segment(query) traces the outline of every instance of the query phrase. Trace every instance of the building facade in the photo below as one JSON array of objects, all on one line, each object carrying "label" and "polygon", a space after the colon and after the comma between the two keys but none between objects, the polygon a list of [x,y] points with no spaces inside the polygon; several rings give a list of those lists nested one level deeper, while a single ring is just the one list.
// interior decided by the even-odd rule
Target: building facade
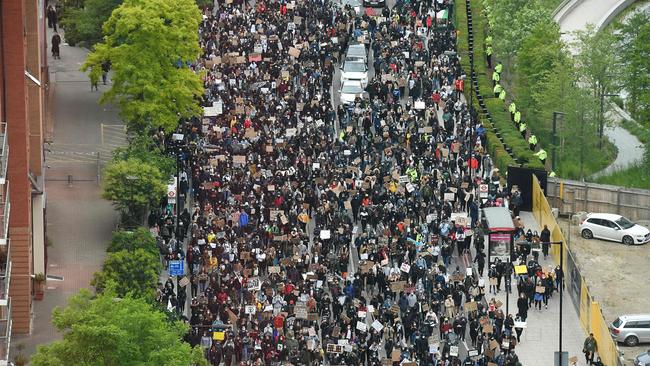
[{"label": "building facade", "polygon": [[40,0],[0,0],[0,201],[0,365],[7,364],[10,334],[29,334],[31,327],[34,274],[45,273],[43,169],[43,126],[46,119],[48,75],[44,16],[45,4]]}]

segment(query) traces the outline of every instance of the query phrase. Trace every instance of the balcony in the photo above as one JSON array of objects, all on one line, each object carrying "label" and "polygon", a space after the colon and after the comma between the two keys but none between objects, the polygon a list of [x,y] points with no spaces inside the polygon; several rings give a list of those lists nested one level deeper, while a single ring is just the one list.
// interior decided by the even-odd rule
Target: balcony
[{"label": "balcony", "polygon": [[10,209],[9,190],[9,186],[8,182],[2,177],[2,183],[0,186],[0,247],[7,245],[8,239],[8,233],[9,221]]},{"label": "balcony", "polygon": [[6,181],[6,176],[8,163],[9,149],[7,142],[7,129],[6,131],[7,125],[5,121],[0,124],[0,185],[4,185]]},{"label": "balcony", "polygon": [[11,306],[10,301],[6,306],[0,307],[0,366],[9,365],[9,353],[11,337],[12,320],[11,315]]}]

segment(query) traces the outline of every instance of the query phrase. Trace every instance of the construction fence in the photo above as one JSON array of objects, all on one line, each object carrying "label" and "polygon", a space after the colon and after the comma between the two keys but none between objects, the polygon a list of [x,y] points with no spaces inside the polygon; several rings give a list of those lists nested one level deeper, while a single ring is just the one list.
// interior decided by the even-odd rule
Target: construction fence
[{"label": "construction fence", "polygon": [[635,221],[642,220],[650,220],[650,190],[645,190],[569,180],[549,177],[547,181],[546,192],[548,199],[558,209],[560,214],[573,214],[579,212],[602,212],[619,214]]},{"label": "construction fence", "polygon": [[560,263],[560,250],[564,251],[563,255],[564,259],[563,267],[565,275],[565,286],[580,317],[580,322],[586,334],[593,333],[598,345],[598,354],[605,366],[621,366],[617,345],[612,338],[598,302],[593,301],[593,297],[589,294],[589,289],[575,262],[573,255],[567,248],[563,233],[551,211],[551,207],[541,187],[538,178],[533,174],[532,190],[533,214],[540,226],[547,225],[551,233],[551,241],[565,243],[561,245],[552,245],[550,252],[556,264]]}]

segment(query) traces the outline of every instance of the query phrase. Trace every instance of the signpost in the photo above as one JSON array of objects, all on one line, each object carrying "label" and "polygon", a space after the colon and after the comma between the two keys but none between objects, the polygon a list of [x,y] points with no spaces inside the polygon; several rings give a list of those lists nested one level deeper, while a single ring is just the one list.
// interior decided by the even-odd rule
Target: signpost
[{"label": "signpost", "polygon": [[184,261],[182,260],[171,260],[169,263],[169,276],[180,276],[184,275]]}]

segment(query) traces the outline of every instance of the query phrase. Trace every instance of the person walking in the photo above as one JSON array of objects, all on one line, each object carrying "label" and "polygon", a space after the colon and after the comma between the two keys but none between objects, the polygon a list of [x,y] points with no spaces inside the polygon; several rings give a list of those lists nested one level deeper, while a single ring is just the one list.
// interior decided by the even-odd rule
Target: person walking
[{"label": "person walking", "polygon": [[542,245],[542,251],[544,259],[546,259],[549,253],[550,239],[551,234],[549,229],[547,225],[544,225],[544,227],[540,234],[540,241]]},{"label": "person walking", "polygon": [[585,339],[583,347],[583,353],[585,354],[585,358],[588,365],[592,365],[595,353],[597,350],[597,342],[595,338],[594,337],[593,333],[590,333],[588,337]]},{"label": "person walking", "polygon": [[54,59],[60,59],[60,50],[61,38],[59,34],[55,30],[54,34],[51,39],[51,49],[52,55]]}]

